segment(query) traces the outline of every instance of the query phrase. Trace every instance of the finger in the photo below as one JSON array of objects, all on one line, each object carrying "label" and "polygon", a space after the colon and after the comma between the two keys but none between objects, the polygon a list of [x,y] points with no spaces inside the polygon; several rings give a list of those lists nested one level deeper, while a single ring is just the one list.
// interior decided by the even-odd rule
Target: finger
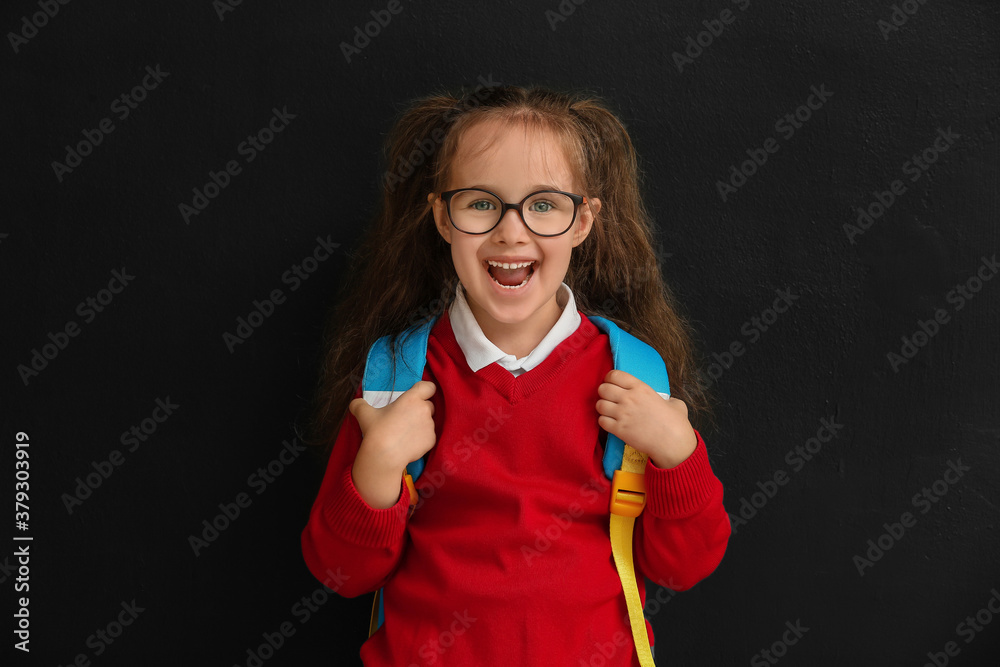
[{"label": "finger", "polygon": [[349,405],[349,411],[354,416],[363,437],[367,431],[370,419],[368,411],[375,409],[363,398],[358,398],[351,401]]},{"label": "finger", "polygon": [[604,399],[596,401],[596,409],[600,415],[606,417],[614,419],[617,415],[618,409],[617,403]]},{"label": "finger", "polygon": [[640,381],[634,376],[620,369],[612,369],[605,377],[605,381],[627,389],[633,387]]},{"label": "finger", "polygon": [[616,429],[617,421],[613,418],[606,415],[602,415],[598,417],[598,422],[599,426],[607,432],[611,434],[615,434],[614,431],[618,429]]},{"label": "finger", "polygon": [[608,382],[606,381],[599,386],[598,391],[599,396],[602,398],[612,402],[617,402],[622,399],[626,391],[624,388],[612,382]]},{"label": "finger", "polygon": [[349,412],[357,418],[364,413],[365,408],[372,408],[364,398],[359,397],[351,401],[349,405]]},{"label": "finger", "polygon": [[437,387],[435,383],[430,381],[417,381],[408,391],[413,393],[417,397],[423,399],[428,399],[435,394]]}]

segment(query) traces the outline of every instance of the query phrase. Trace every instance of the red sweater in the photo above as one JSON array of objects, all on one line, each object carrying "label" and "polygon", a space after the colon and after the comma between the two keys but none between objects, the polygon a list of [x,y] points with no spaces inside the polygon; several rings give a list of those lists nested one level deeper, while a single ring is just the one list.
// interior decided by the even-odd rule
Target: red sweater
[{"label": "red sweater", "polygon": [[[326,571],[342,572],[340,594],[352,598],[384,587],[384,624],[360,649],[366,667],[430,665],[638,665],[621,584],[612,556],[609,535],[610,484],[602,470],[604,432],[597,423],[598,387],[613,364],[608,338],[581,312],[581,326],[533,369],[517,377],[495,362],[473,374],[444,312],[430,333],[424,378],[439,387],[432,398],[437,439],[416,486],[423,500],[407,520],[409,496],[401,482],[399,502],[389,509],[372,509],[357,493],[350,472],[362,438],[356,417],[347,412],[301,541],[306,565],[320,581],[330,578]],[[634,556],[638,588],[645,601],[645,577],[675,590],[686,590],[715,570],[724,554],[731,531],[721,483],[712,472],[700,433],[695,453],[672,470],[646,464],[647,505],[634,526]]]}]

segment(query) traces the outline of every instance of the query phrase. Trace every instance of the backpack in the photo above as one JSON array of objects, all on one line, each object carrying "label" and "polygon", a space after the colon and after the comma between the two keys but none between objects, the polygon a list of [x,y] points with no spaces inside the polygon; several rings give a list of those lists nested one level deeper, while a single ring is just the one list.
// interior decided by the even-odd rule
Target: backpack
[{"label": "backpack", "polygon": [[[645,505],[644,473],[647,455],[636,451],[613,434],[607,433],[603,463],[605,475],[612,483],[610,509],[610,534],[614,559],[626,597],[631,627],[640,663],[644,667],[654,666],[635,577],[632,552],[632,537],[635,518],[640,515]],[[400,335],[395,356],[395,374],[392,369],[393,361],[389,335],[380,337],[368,352],[363,378],[363,398],[375,407],[384,407],[421,380],[426,362],[428,336],[439,315],[412,326]],[[669,394],[669,381],[664,362],[655,348],[633,336],[608,319],[597,316],[587,316],[590,321],[609,337],[614,367],[637,377],[658,392]],[[411,516],[419,499],[414,483],[424,470],[425,462],[422,458],[408,464],[403,479],[410,495],[410,510]],[[375,594],[369,631],[370,637],[384,622],[383,590],[379,589]]]}]

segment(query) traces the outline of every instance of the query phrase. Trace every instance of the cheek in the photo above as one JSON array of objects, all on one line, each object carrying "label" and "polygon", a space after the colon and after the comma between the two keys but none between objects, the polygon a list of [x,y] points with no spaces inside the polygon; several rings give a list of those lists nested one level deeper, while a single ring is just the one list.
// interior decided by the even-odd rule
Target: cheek
[{"label": "cheek", "polygon": [[545,262],[551,267],[568,266],[571,255],[571,246],[560,244],[561,245],[543,249]]},{"label": "cheek", "polygon": [[477,248],[469,244],[459,242],[453,237],[453,241],[451,248],[452,260],[457,270],[471,273],[478,268],[479,264],[476,256]]}]

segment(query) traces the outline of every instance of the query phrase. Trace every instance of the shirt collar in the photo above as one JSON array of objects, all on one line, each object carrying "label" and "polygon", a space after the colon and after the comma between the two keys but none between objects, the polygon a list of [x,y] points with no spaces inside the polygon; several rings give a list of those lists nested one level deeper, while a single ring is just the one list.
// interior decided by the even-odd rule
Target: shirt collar
[{"label": "shirt collar", "polygon": [[516,376],[537,366],[564,340],[576,331],[581,323],[581,319],[572,291],[563,281],[556,295],[557,303],[562,309],[562,314],[550,330],[529,354],[519,359],[501,350],[486,337],[471,311],[465,296],[463,285],[458,280],[456,288],[456,296],[448,312],[451,325],[457,342],[462,350],[471,369],[475,372],[492,363],[497,362]]}]

